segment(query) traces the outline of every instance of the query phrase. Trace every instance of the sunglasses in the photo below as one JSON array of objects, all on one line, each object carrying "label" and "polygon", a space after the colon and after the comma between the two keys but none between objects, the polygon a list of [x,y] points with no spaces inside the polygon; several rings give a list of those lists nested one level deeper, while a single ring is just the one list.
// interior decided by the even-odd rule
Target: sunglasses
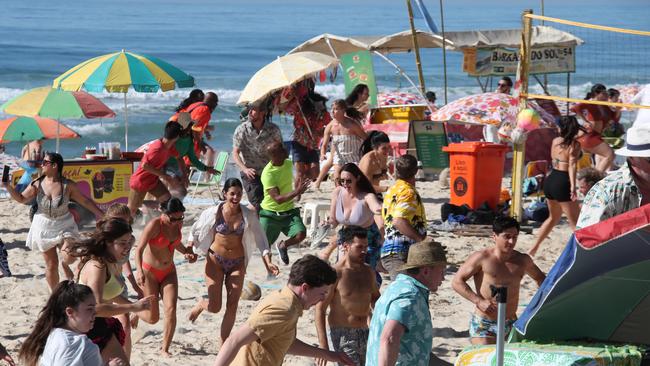
[{"label": "sunglasses", "polygon": [[182,216],[177,218],[169,217],[170,222],[177,222],[182,221],[184,220],[184,216]]},{"label": "sunglasses", "polygon": [[339,184],[352,184],[353,182],[353,180],[351,179],[344,179],[340,178],[339,180]]},{"label": "sunglasses", "polygon": [[42,160],[41,165],[43,166],[54,165],[54,162],[52,161],[46,160]]},{"label": "sunglasses", "polygon": [[507,87],[508,85],[504,83],[498,83],[498,87]]}]

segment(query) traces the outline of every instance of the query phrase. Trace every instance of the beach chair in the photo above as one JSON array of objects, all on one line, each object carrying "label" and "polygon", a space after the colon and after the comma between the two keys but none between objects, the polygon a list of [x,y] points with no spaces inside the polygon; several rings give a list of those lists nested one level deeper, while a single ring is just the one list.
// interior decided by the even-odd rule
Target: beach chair
[{"label": "beach chair", "polygon": [[[215,203],[221,198],[220,195],[219,188],[221,184],[221,179],[226,168],[229,157],[229,153],[225,151],[221,151],[217,156],[215,161],[214,168],[217,172],[217,174],[213,174],[210,179],[204,182],[202,180],[204,172],[199,171],[192,168],[190,175],[191,178],[194,173],[198,172],[198,177],[194,183],[194,188],[191,197],[192,201],[196,194],[199,187],[207,187],[210,193],[212,199]],[[213,189],[216,189],[216,196],[213,190]]]},{"label": "beach chair", "polygon": [[527,163],[526,168],[526,179],[536,179],[537,183],[538,190],[534,193],[528,195],[528,197],[540,197],[544,196],[543,187],[545,178],[549,170],[548,167],[548,161],[544,160],[538,160],[536,161],[532,161]]}]

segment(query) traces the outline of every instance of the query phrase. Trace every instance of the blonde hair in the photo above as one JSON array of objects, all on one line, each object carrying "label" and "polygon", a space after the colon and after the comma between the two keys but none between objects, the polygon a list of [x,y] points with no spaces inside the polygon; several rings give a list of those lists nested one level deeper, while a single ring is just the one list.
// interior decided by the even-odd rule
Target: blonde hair
[{"label": "blonde hair", "polygon": [[105,213],[104,218],[109,219],[109,218],[124,217],[124,216],[128,217],[132,216],[130,210],[127,205],[120,203],[115,203],[108,207],[108,208],[106,212]]}]

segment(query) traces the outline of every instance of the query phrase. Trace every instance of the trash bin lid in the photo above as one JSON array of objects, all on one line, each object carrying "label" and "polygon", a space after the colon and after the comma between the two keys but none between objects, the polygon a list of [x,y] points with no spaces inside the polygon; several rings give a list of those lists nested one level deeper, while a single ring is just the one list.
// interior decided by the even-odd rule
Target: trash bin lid
[{"label": "trash bin lid", "polygon": [[447,146],[442,148],[443,151],[450,153],[460,152],[461,153],[474,153],[483,150],[493,149],[500,150],[507,150],[508,146],[504,144],[491,143],[487,142],[481,142],[471,141],[473,142],[452,143]]}]

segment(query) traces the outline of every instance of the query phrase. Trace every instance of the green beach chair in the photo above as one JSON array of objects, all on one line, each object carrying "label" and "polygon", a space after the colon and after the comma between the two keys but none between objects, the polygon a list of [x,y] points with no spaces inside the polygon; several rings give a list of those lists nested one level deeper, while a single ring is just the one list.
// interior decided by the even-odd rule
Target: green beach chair
[{"label": "green beach chair", "polygon": [[[207,187],[210,193],[212,200],[216,203],[220,198],[220,194],[219,189],[221,185],[221,181],[224,172],[226,168],[229,157],[229,153],[225,151],[222,151],[218,153],[215,161],[214,168],[217,172],[217,174],[213,174],[210,179],[204,182],[202,180],[204,172],[198,171],[193,168],[194,172],[198,172],[198,176],[196,182],[194,183],[194,187],[191,198],[193,200],[199,187]],[[216,189],[216,196],[213,190],[213,189]],[[192,178],[193,172],[190,175]]]}]

